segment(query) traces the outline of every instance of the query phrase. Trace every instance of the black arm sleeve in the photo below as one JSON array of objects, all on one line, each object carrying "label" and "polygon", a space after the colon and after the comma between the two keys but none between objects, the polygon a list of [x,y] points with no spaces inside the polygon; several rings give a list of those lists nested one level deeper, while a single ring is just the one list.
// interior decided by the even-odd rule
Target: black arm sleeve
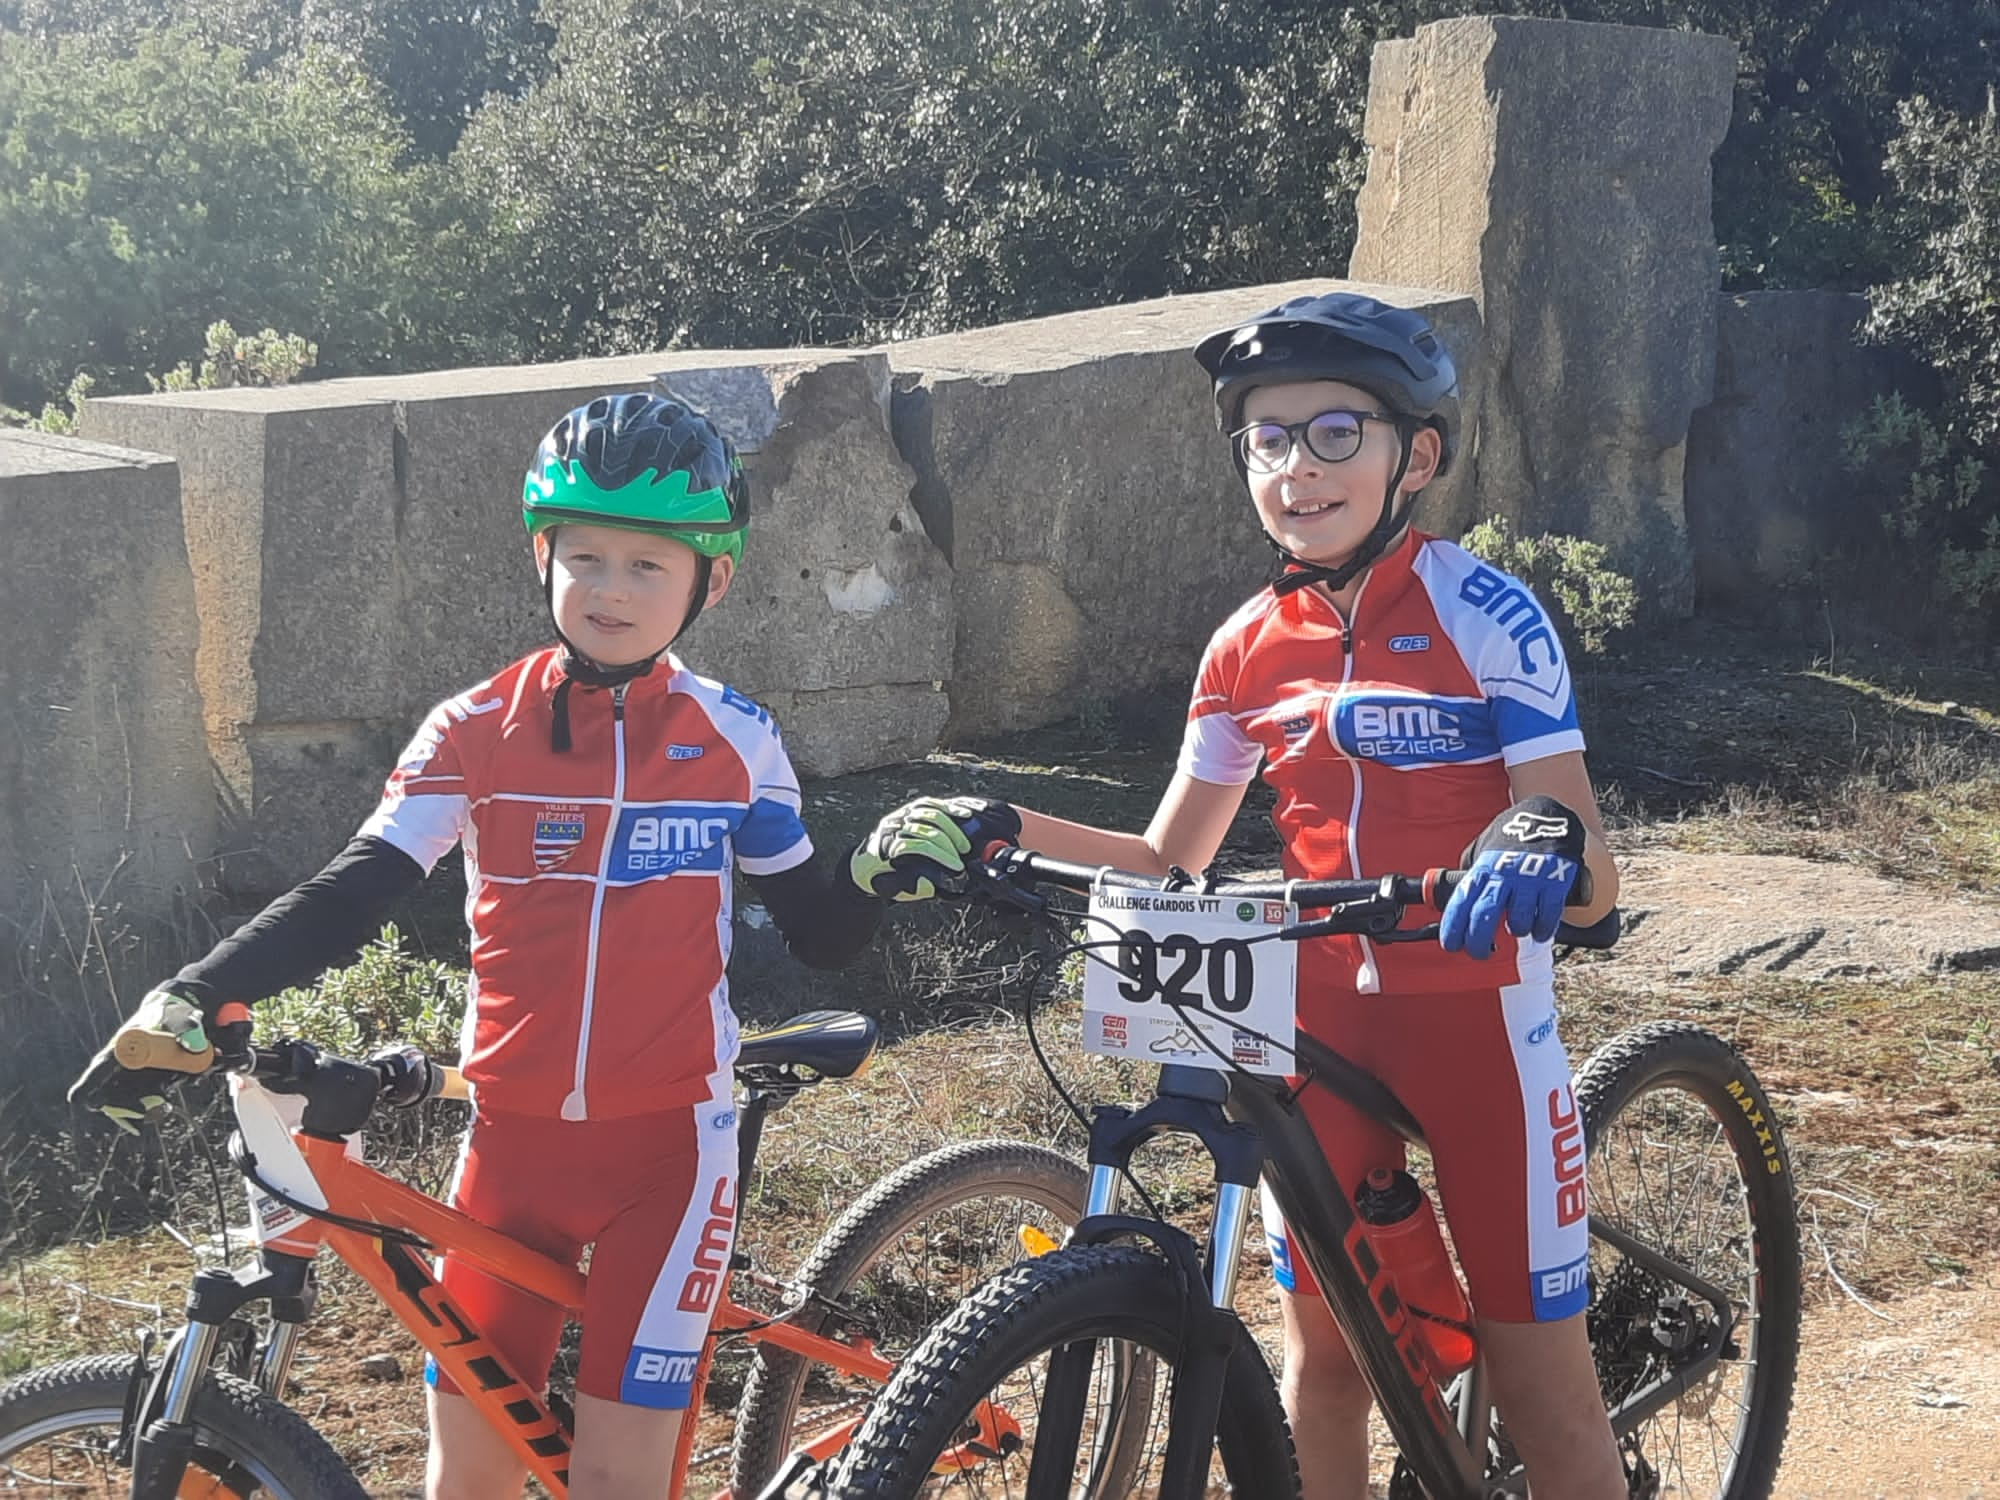
[{"label": "black arm sleeve", "polygon": [[774,875],[745,877],[768,911],[792,955],[810,967],[829,970],[844,965],[869,944],[879,925],[882,902],[865,894],[836,871],[830,873],[815,859]]},{"label": "black arm sleeve", "polygon": [[422,882],[424,871],[415,859],[378,837],[356,837],[317,874],[280,897],[202,959],[185,967],[167,987],[210,1010],[227,1001],[251,1003],[316,979],[324,970],[344,962],[375,935],[398,901]]}]

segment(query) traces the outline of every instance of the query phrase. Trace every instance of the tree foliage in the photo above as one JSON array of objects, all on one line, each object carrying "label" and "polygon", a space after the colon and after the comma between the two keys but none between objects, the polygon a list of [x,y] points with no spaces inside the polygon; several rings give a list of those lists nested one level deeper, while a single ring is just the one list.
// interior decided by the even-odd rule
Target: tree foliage
[{"label": "tree foliage", "polygon": [[1707,30],[1734,38],[1742,54],[1732,129],[1715,162],[1717,224],[1728,286],[1863,285],[1890,277],[1899,247],[1897,181],[1888,156],[1899,101],[1921,91],[1949,115],[1973,111],[1994,67],[2000,8],[1983,0],[1377,0],[1331,8],[1311,0],[897,0],[486,0],[472,8],[423,0],[0,0],[0,399],[30,408],[62,391],[80,368],[116,391],[200,354],[212,320],[298,330],[321,346],[321,372],[691,344],[787,344],[898,337],[1165,293],[1343,271],[1352,245],[1368,65],[1374,44],[1445,16],[1492,12]]},{"label": "tree foliage", "polygon": [[336,373],[381,365],[426,351],[441,315],[428,291],[430,235],[418,218],[439,200],[396,163],[403,143],[370,84],[326,53],[307,52],[279,70],[252,76],[240,51],[209,46],[186,28],[141,37],[127,53],[115,43],[80,36],[43,40],[0,33],[0,323],[0,401],[25,406],[65,387],[77,369],[89,370],[108,391],[143,389],[146,375],[200,354],[209,325],[221,317],[306,332],[320,347],[322,368]]},{"label": "tree foliage", "polygon": [[1846,464],[1877,499],[1890,555],[1931,586],[1935,601],[1953,614],[2000,623],[2000,375],[2000,121],[1992,105],[1969,115],[1957,115],[1921,98],[1908,101],[1899,113],[1903,128],[1887,154],[1888,169],[1896,187],[1892,225],[1904,274],[1872,291],[1870,335],[1909,350],[1939,373],[1944,387],[1944,409],[1935,415],[1911,408],[1897,395],[1879,400],[1843,434]]},{"label": "tree foliage", "polygon": [[492,102],[467,135],[457,161],[468,191],[501,205],[493,280],[510,281],[535,345],[810,342],[902,335],[1181,290],[1341,269],[1352,234],[1355,140],[1367,39],[1346,14],[1313,5],[1041,0],[988,9],[953,0],[682,6],[670,0],[550,0],[543,13],[558,32],[548,77],[522,100]]},{"label": "tree foliage", "polygon": [[244,54],[253,73],[317,47],[375,84],[419,157],[440,158],[447,155],[475,110],[489,93],[519,93],[537,76],[553,34],[536,20],[537,0],[483,0],[475,6],[441,0],[0,0],[0,26],[40,38],[84,36],[129,47],[146,35],[180,25],[211,47],[230,47]]}]

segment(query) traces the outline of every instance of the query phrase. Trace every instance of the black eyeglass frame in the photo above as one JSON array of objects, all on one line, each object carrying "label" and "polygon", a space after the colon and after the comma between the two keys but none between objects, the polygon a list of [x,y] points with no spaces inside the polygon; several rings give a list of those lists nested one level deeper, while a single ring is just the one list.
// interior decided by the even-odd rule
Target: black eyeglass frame
[{"label": "black eyeglass frame", "polygon": [[[1405,429],[1407,419],[1396,413],[1335,407],[1324,410],[1301,422],[1289,424],[1266,420],[1249,423],[1229,435],[1235,453],[1248,472],[1277,473],[1289,462],[1296,445],[1303,441],[1309,453],[1323,462],[1333,464],[1347,462],[1359,453],[1365,441],[1366,423],[1373,420],[1396,427],[1400,435]],[[1346,452],[1336,455],[1326,453],[1311,440],[1310,431],[1313,425],[1334,414],[1355,418],[1354,440]],[[1285,450],[1269,465],[1253,462],[1247,441],[1248,434],[1263,428],[1283,430],[1287,439]]]}]

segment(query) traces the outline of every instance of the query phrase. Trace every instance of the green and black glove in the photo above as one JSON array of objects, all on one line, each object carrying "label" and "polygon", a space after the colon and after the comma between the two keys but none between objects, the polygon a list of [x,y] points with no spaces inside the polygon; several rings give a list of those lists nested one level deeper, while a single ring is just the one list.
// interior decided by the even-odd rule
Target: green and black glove
[{"label": "green and black glove", "polygon": [[135,1135],[143,1122],[164,1107],[166,1089],[182,1076],[205,1072],[221,1057],[235,1056],[247,1047],[251,1029],[247,1007],[225,1005],[221,1022],[207,1015],[198,1004],[166,989],[153,989],[69,1089],[70,1104],[102,1114],[124,1132]]},{"label": "green and black glove", "polygon": [[1019,815],[1006,802],[969,796],[919,798],[889,813],[849,856],[848,871],[855,885],[869,895],[901,901],[921,901],[963,886],[968,856],[976,859],[992,842],[1016,842],[1021,826]]}]

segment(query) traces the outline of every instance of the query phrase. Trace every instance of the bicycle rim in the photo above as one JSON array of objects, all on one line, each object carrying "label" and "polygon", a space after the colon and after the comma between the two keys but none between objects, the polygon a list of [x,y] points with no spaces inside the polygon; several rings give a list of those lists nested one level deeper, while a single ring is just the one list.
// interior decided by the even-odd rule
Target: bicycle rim
[{"label": "bicycle rim", "polygon": [[1714,1079],[1691,1073],[1670,1073],[1643,1081],[1597,1124],[1588,1171],[1592,1213],[1726,1293],[1733,1325],[1725,1330],[1715,1309],[1697,1293],[1593,1236],[1589,1329],[1608,1406],[1615,1406],[1673,1372],[1682,1354],[1720,1333],[1728,1340],[1711,1373],[1621,1439],[1634,1496],[1742,1497],[1760,1422],[1760,1377],[1783,1330],[1773,1326],[1756,1194],[1763,1184],[1764,1162],[1744,1157],[1738,1105]]},{"label": "bicycle rim", "polygon": [[[115,1457],[123,1411],[118,1405],[59,1413],[8,1434],[0,1446],[0,1494],[82,1500],[123,1500],[129,1491],[130,1469]],[[287,1495],[276,1475],[252,1457],[226,1456],[199,1441],[188,1472],[179,1489],[179,1500],[238,1500],[242,1497],[281,1497]]]},{"label": "bicycle rim", "polygon": [[[898,1361],[984,1277],[1022,1257],[1024,1228],[1058,1244],[1080,1214],[1087,1183],[1081,1168],[1056,1153],[1015,1143],[992,1141],[957,1144],[917,1159],[884,1178],[831,1227],[798,1275],[828,1301],[808,1308],[792,1321],[803,1329],[869,1340],[883,1357]],[[764,1344],[757,1352],[737,1421],[734,1481],[739,1493],[756,1494],[792,1449],[860,1417],[881,1387],[873,1382]]]}]

